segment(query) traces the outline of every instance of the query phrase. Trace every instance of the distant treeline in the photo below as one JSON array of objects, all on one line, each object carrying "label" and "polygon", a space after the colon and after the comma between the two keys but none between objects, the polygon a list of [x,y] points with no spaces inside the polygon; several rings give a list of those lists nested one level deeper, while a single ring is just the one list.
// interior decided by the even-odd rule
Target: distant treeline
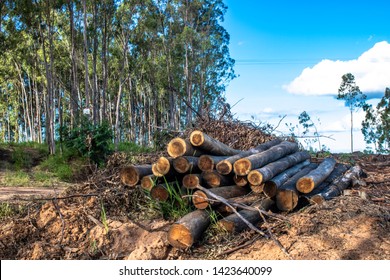
[{"label": "distant treeline", "polygon": [[62,127],[75,128],[81,124],[84,115],[97,125],[108,122],[114,132],[114,142],[134,141],[140,144],[151,144],[154,131],[161,129],[178,130],[190,123],[196,115],[203,115],[205,109],[216,114],[225,109],[224,91],[227,84],[235,76],[233,71],[234,61],[229,54],[229,35],[221,24],[227,8],[221,0],[131,0],[127,1],[97,0],[72,1],[68,0],[47,1],[39,0],[0,1],[0,142],[27,141],[48,142],[51,153],[55,153],[55,144]]}]

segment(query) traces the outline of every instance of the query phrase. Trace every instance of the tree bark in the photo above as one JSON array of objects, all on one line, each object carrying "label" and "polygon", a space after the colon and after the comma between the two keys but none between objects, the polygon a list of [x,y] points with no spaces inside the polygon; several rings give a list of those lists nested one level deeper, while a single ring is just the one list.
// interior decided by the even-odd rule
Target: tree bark
[{"label": "tree bark", "polygon": [[296,152],[298,149],[298,144],[286,141],[282,142],[282,143],[272,147],[267,150],[238,160],[234,163],[233,167],[235,174],[241,176],[248,175],[251,170],[259,168],[265,165],[281,158],[289,154]]},{"label": "tree bark", "polygon": [[319,165],[312,163],[304,168],[293,176],[282,185],[278,190],[276,196],[276,204],[278,208],[282,211],[291,211],[297,206],[299,198],[299,194],[296,188],[296,184],[299,179],[307,174]]},{"label": "tree bark", "polygon": [[202,179],[209,187],[214,188],[225,186],[233,185],[234,183],[233,177],[231,176],[222,175],[215,171],[216,170],[213,170],[209,171],[205,171],[201,173]]},{"label": "tree bark", "polygon": [[[245,195],[249,193],[249,189],[248,188],[244,188],[233,185],[234,186],[226,186],[217,188],[209,189],[209,192],[224,198],[227,199],[231,198]],[[194,206],[198,209],[205,209],[209,206],[215,206],[219,204],[220,204],[220,202],[215,200],[211,197],[207,197],[209,196],[202,190],[198,190],[193,193],[193,195],[192,199]]]},{"label": "tree bark", "polygon": [[201,171],[208,171],[213,170],[218,163],[228,158],[228,156],[218,156],[206,155],[202,155],[199,157],[198,166]]},{"label": "tree bark", "polygon": [[275,139],[270,141],[269,141],[259,145],[256,147],[247,151],[243,151],[242,153],[229,157],[226,159],[220,162],[216,165],[216,169],[219,173],[223,175],[227,175],[231,173],[233,170],[233,164],[238,160],[245,157],[268,150],[270,148],[281,143],[283,141],[279,139]]},{"label": "tree bark", "polygon": [[304,193],[309,193],[312,191],[330,175],[334,168],[336,164],[336,160],[333,158],[326,158],[321,162],[317,168],[298,180],[297,183],[296,187],[299,192]]},{"label": "tree bark", "polygon": [[223,143],[217,140],[198,130],[194,130],[190,135],[190,141],[193,146],[201,148],[203,150],[209,154],[214,155],[226,156],[230,156],[238,154],[242,152],[242,151],[230,148],[230,147]]},{"label": "tree bark", "polygon": [[187,173],[197,173],[200,171],[198,167],[198,163],[199,157],[185,156],[181,156],[176,158],[173,160],[173,167],[177,172],[182,174]]},{"label": "tree bark", "polygon": [[197,156],[197,157],[203,154],[204,154],[204,152],[197,148],[193,147],[189,141],[181,138],[174,138],[168,143],[167,150],[168,153],[171,157],[176,158],[180,156]]},{"label": "tree bark", "polygon": [[[238,233],[248,228],[247,224],[236,214],[232,214],[218,221],[218,225],[230,233]],[[242,210],[237,212],[249,222],[255,225],[259,223],[262,218],[259,211],[253,210],[254,211],[248,210]],[[260,209],[266,211],[267,211],[276,203],[272,199],[267,198],[259,202],[251,205],[252,206]]]},{"label": "tree bark", "polygon": [[248,174],[248,180],[250,184],[255,185],[259,185],[271,179],[278,174],[295,165],[306,160],[310,159],[310,154],[306,150],[301,152],[297,152],[270,163],[266,165],[261,168],[253,170]]},{"label": "tree bark", "polygon": [[196,210],[191,212],[180,219],[174,224],[170,228],[167,233],[168,241],[172,247],[183,249],[187,249],[191,247],[195,242],[199,240],[209,225],[211,221],[210,216],[208,212],[204,210]]},{"label": "tree bark", "polygon": [[354,179],[358,179],[362,177],[364,173],[362,169],[358,166],[356,165],[351,168],[341,177],[340,177],[333,182],[320,193],[311,197],[311,200],[318,204],[321,203],[326,200],[329,200],[340,195],[343,191],[349,187]]},{"label": "tree bark", "polygon": [[305,162],[299,163],[292,167],[279,174],[270,180],[266,181],[264,185],[263,192],[266,196],[271,198],[275,196],[277,192],[277,189],[281,186],[291,177],[301,170],[301,169],[310,164],[310,160],[306,160]]},{"label": "tree bark", "polygon": [[127,166],[122,168],[120,172],[120,177],[121,181],[124,185],[132,187],[136,186],[141,179],[145,176],[150,175],[152,175],[152,166],[150,165],[139,165],[137,166]]}]

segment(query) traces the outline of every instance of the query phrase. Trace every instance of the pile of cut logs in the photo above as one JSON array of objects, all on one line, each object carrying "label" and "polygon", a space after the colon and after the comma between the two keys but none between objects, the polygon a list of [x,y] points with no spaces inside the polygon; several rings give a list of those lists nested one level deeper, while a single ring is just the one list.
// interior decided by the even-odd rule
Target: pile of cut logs
[{"label": "pile of cut logs", "polygon": [[225,216],[218,223],[229,232],[238,232],[248,228],[248,223],[257,224],[261,221],[259,210],[267,211],[275,206],[281,211],[291,211],[297,207],[299,201],[314,203],[319,203],[339,195],[363,174],[359,166],[350,167],[336,162],[332,157],[325,158],[321,163],[312,163],[308,151],[300,151],[297,143],[275,139],[261,144],[254,148],[244,151],[234,149],[198,130],[191,132],[189,140],[181,138],[175,138],[170,141],[167,147],[168,157],[160,157],[154,164],[147,165],[129,166],[122,168],[120,176],[122,183],[131,187],[140,186],[149,192],[152,198],[161,201],[166,201],[170,194],[166,182],[175,182],[176,192],[186,194],[191,193],[191,201],[196,209],[178,220],[168,231],[168,239],[170,244],[177,248],[189,248],[200,238],[211,222],[209,211],[209,206]]}]

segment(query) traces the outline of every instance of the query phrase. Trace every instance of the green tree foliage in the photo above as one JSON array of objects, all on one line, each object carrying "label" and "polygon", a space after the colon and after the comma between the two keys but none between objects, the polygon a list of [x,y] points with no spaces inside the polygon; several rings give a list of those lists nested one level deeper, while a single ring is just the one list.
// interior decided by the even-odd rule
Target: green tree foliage
[{"label": "green tree foliage", "polygon": [[350,112],[351,128],[351,152],[353,152],[353,113],[366,104],[366,95],[361,92],[355,81],[355,77],[351,73],[347,73],[342,76],[342,81],[338,91],[337,99],[345,101],[345,106],[349,108]]},{"label": "green tree foliage", "polygon": [[366,104],[363,108],[366,113],[365,118],[362,122],[362,132],[364,136],[365,141],[369,144],[374,144],[375,150],[379,152],[389,153],[390,141],[390,88],[386,88],[384,95],[374,109],[372,105]]},{"label": "green tree foliage", "polygon": [[152,144],[154,133],[159,130],[178,130],[190,124],[196,115],[203,116],[205,107],[212,114],[217,115],[226,107],[224,93],[226,85],[235,77],[233,69],[234,62],[229,53],[229,35],[221,24],[227,8],[221,0],[132,0],[128,1],[66,0],[57,1],[9,0],[0,2],[0,140],[5,142],[20,141],[48,142],[51,154],[56,152],[55,142],[59,137],[58,128],[66,126],[72,129],[82,129],[83,112],[89,111],[88,117],[93,125],[102,124],[106,121],[113,130],[113,141],[117,144],[123,141],[131,141],[145,145]]}]

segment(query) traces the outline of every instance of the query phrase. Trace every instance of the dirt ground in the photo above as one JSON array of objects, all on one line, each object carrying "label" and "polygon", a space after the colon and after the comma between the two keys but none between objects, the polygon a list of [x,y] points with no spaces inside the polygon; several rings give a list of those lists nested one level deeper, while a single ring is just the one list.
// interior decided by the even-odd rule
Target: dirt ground
[{"label": "dirt ground", "polygon": [[[118,178],[119,163],[112,163],[108,171],[99,173],[85,183],[56,194],[56,199],[22,201],[23,214],[0,220],[0,259],[169,259],[277,259],[307,259],[312,260],[327,259],[373,259],[377,260],[390,259],[390,156],[376,156],[357,156],[349,160],[361,166],[368,175],[364,180],[366,184],[350,191],[348,195],[344,195],[319,205],[307,206],[291,213],[280,213],[286,218],[282,219],[270,218],[267,224],[262,224],[261,229],[271,231],[273,236],[280,242],[279,247],[274,240],[264,238],[249,230],[235,235],[227,235],[212,228],[205,233],[205,237],[188,250],[180,250],[173,248],[168,244],[166,235],[169,227],[174,221],[167,221],[155,211],[148,208],[148,200],[143,192],[136,188],[129,190],[120,184]],[[286,249],[287,254],[282,251],[282,247]]]}]

